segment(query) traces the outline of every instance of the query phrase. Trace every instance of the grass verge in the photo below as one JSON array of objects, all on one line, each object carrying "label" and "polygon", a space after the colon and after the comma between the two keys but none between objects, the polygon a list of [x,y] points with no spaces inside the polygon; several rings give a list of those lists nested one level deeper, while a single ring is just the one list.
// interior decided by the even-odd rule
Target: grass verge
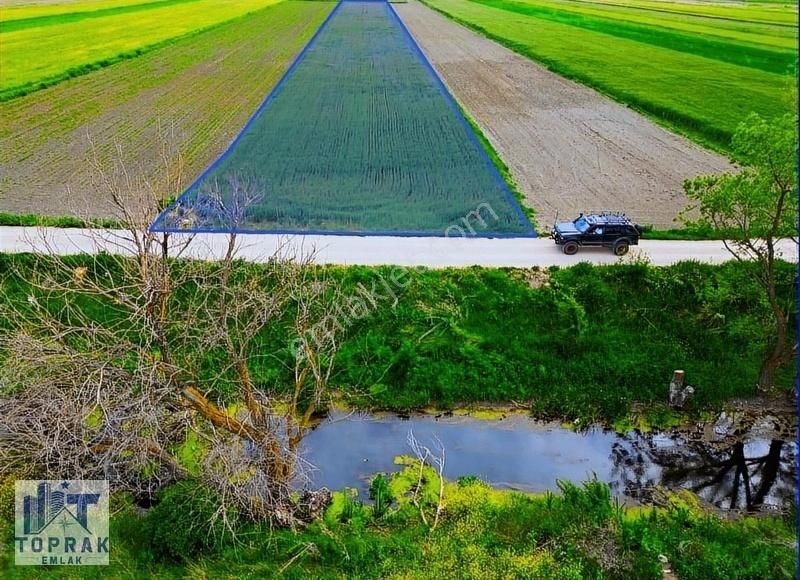
[{"label": "grass verge", "polygon": [[[70,216],[45,216],[33,214],[16,214],[0,212],[0,226],[21,227],[89,228],[124,229],[124,224],[120,221],[112,219],[94,219],[86,220]],[[643,239],[692,241],[715,240],[727,239],[725,233],[708,229],[693,228],[661,230],[652,228],[652,226],[643,226]],[[523,195],[519,190],[507,167],[474,122],[467,117],[490,158],[519,203],[528,218],[536,230],[535,210],[527,206]]]},{"label": "grass verge", "polygon": [[121,221],[111,219],[95,219],[85,220],[80,218],[68,216],[44,216],[33,214],[16,214],[0,212],[0,226],[35,227],[76,228],[94,228],[121,229],[124,227]]},{"label": "grass verge", "polygon": [[[336,396],[357,407],[403,410],[433,406],[447,408],[463,402],[521,402],[540,416],[609,424],[628,416],[633,404],[658,405],[667,402],[669,381],[674,369],[685,369],[688,382],[696,387],[692,413],[720,409],[731,399],[756,396],[755,380],[768,339],[769,307],[750,271],[751,265],[729,262],[718,266],[687,262],[664,268],[640,262],[598,267],[583,263],[572,267],[537,270],[474,268],[418,271],[395,267],[326,267],[319,270],[340,284],[347,299],[341,306],[346,327],[331,382]],[[292,384],[286,320],[268,326],[253,343],[252,375],[257,384],[282,392]],[[0,282],[0,300],[25,313],[31,296],[57,313],[64,302],[40,292],[27,282],[35,268],[47,270],[49,258],[23,255],[0,255],[0,271],[7,273]],[[78,256],[66,258],[70,266],[87,269],[86,277],[119,267],[109,256]],[[793,264],[778,263],[778,294],[794,316],[793,286],[795,271]],[[98,324],[116,324],[114,304],[75,299]],[[181,292],[170,307],[181,312],[196,308],[204,293]],[[213,369],[226,363],[214,353],[184,353],[188,358],[199,357],[201,368]],[[792,388],[796,370],[789,365],[778,375],[777,390],[787,392]],[[222,381],[208,386],[222,401],[235,395],[231,386]],[[238,266],[242,285],[261,266],[243,263]],[[353,304],[367,291],[373,306]]]}]

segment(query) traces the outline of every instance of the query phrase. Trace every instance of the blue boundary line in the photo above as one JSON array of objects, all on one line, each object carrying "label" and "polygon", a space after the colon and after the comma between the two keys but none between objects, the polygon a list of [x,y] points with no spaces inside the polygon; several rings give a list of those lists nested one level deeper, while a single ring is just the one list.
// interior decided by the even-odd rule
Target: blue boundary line
[{"label": "blue boundary line", "polygon": [[463,114],[454,98],[400,17],[390,2],[386,1],[385,5],[392,18],[402,30],[407,41],[436,83],[473,144],[479,152],[490,171],[506,196],[507,200],[515,211],[523,224],[527,226],[535,238],[536,234],[530,221],[523,211],[521,206],[498,171]]},{"label": "blue boundary line", "polygon": [[[163,221],[172,207],[179,204],[185,200],[188,194],[192,192],[200,183],[228,157],[245,133],[252,125],[266,107],[274,98],[287,80],[292,75],[298,64],[315,42],[318,37],[339,10],[345,0],[339,0],[336,5],[295,58],[288,69],[240,130],[222,154],[217,157],[212,163],[177,199],[160,213],[150,227],[150,231],[168,232],[173,230],[169,228],[158,228],[159,223]],[[193,231],[191,230],[178,230],[182,231]]]},{"label": "blue boundary line", "polygon": [[[538,237],[531,223],[480,142],[452,96],[419,46],[388,0],[339,0],[336,5],[292,62],[290,66],[273,89],[261,103],[223,153],[171,204],[159,214],[149,229],[151,232],[174,233],[230,233],[219,229],[209,228],[185,228],[163,227],[162,224],[171,208],[182,203],[195,188],[228,157],[243,136],[291,76],[302,59],[345,2],[352,3],[383,3],[389,17],[400,29],[409,46],[429,73],[471,141],[478,151],[523,226],[527,225],[528,231],[520,233],[478,233],[458,237],[475,238],[534,238]],[[235,233],[249,234],[300,235],[323,235],[369,237],[427,237],[442,238],[457,237],[437,232],[401,231],[377,231],[373,232],[345,230],[260,229],[256,230],[235,228]]]},{"label": "blue boundary line", "polygon": [[[386,230],[380,231],[293,229],[244,229],[188,228],[167,227],[155,229],[155,224],[149,230],[157,233],[208,234],[228,234],[295,235],[340,236],[359,237],[415,237],[465,239],[534,239],[539,237],[533,229],[528,233],[479,232],[468,235],[449,235],[445,233],[422,231],[390,231]],[[354,0],[361,3],[375,2],[378,0]]]}]

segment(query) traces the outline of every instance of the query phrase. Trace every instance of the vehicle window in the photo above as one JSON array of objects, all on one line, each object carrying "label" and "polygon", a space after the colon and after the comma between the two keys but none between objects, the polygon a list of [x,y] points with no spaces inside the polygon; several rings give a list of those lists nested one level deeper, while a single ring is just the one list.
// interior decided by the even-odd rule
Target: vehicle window
[{"label": "vehicle window", "polygon": [[589,225],[585,218],[578,218],[574,223],[576,229],[582,233],[584,233],[589,229]]}]

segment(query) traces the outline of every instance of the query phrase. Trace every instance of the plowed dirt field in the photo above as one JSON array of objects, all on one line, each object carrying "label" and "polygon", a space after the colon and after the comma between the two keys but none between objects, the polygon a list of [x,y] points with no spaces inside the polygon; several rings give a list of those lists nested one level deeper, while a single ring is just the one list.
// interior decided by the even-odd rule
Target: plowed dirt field
[{"label": "plowed dirt field", "polygon": [[477,123],[507,165],[529,205],[536,210],[539,228],[550,226],[557,212],[565,218],[584,210],[623,210],[639,222],[663,228],[676,227],[673,218],[688,204],[681,185],[686,178],[730,170],[731,166],[726,159],[664,129],[632,110],[588,88],[558,76],[535,63],[451,21],[420,3],[412,1],[394,6],[454,96]]}]

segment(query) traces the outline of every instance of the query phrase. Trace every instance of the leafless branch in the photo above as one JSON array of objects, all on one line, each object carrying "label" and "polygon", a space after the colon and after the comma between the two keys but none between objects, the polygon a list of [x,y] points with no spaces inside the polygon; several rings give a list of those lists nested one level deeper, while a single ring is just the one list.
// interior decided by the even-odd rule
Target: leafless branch
[{"label": "leafless branch", "polygon": [[[335,281],[313,265],[313,252],[293,256],[281,249],[257,269],[237,260],[238,243],[234,226],[224,256],[215,263],[181,259],[194,238],[153,232],[148,228],[172,191],[158,191],[120,163],[110,165],[95,152],[95,179],[120,213],[125,229],[121,235],[97,230],[86,235],[112,237],[125,254],[85,256],[79,260],[61,257],[54,246],[13,273],[31,289],[27,304],[0,300],[0,314],[11,327],[0,338],[4,361],[0,367],[0,472],[13,471],[17,475],[109,479],[114,487],[147,494],[174,480],[193,476],[216,490],[221,503],[217,515],[229,528],[231,508],[248,517],[290,526],[303,522],[320,509],[320,496],[293,497],[292,490],[303,486],[308,468],[299,455],[299,443],[325,398],[343,330],[332,312],[341,292]],[[235,226],[264,194],[257,182],[232,175],[212,208]],[[266,385],[254,374],[261,360],[281,355],[293,369],[293,380],[284,385]],[[176,450],[185,444],[189,433],[198,440],[197,459],[187,466]],[[267,344],[268,328],[279,324],[293,345],[299,346],[291,357],[286,342]],[[160,152],[174,173],[167,181],[177,187],[182,180],[182,163],[175,169],[173,152],[167,146]]]}]

